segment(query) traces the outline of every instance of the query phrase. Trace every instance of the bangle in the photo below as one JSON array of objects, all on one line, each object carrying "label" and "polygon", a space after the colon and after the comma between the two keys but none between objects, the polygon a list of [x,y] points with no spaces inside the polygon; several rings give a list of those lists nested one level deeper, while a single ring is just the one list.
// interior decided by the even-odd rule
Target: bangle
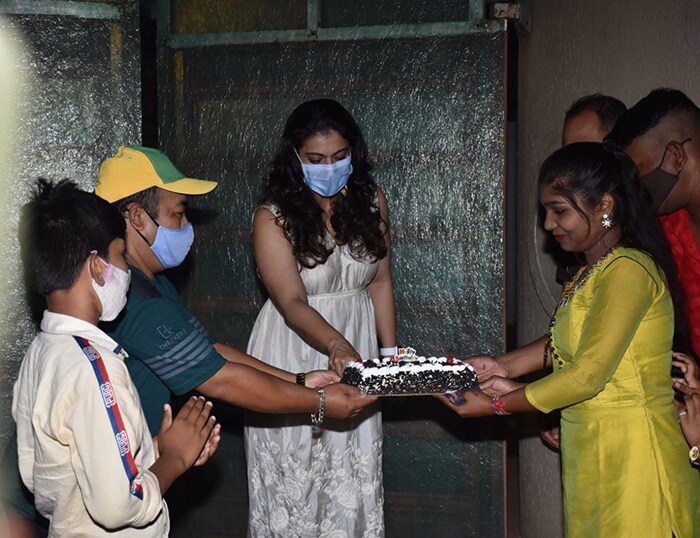
[{"label": "bangle", "polygon": [[492,408],[495,414],[501,416],[509,415],[512,414],[505,409],[505,403],[501,400],[500,396],[492,396]]},{"label": "bangle", "polygon": [[314,426],[318,426],[322,424],[324,419],[325,409],[325,390],[321,387],[317,387],[316,390],[319,396],[319,410],[317,414],[311,413],[311,421]]},{"label": "bangle", "polygon": [[303,372],[296,374],[296,384],[303,386],[305,386],[305,373]]},{"label": "bangle", "polygon": [[394,347],[384,348],[380,348],[379,353],[380,351],[380,357],[391,357],[395,356],[398,352],[398,347],[396,346],[392,346]]}]

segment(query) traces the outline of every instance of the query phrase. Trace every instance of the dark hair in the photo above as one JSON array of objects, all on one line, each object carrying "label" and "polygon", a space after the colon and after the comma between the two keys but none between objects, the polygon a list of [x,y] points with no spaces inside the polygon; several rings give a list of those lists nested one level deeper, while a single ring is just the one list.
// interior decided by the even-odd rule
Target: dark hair
[{"label": "dark hair", "polygon": [[565,122],[585,112],[593,112],[598,116],[601,126],[608,131],[612,130],[618,119],[627,109],[624,103],[616,98],[598,93],[583,96],[572,103],[565,115]]},{"label": "dark hair", "polygon": [[654,90],[639,101],[620,117],[613,130],[608,136],[622,148],[626,148],[633,140],[649,131],[656,126],[669,115],[676,112],[691,112],[696,114],[700,111],[693,101],[679,90],[667,88],[660,88]]},{"label": "dark hair", "polygon": [[38,179],[32,200],[23,206],[20,222],[21,241],[24,259],[31,274],[31,282],[38,293],[45,295],[53,291],[70,289],[77,279],[90,252],[94,250],[104,259],[108,259],[108,248],[113,239],[125,237],[126,223],[116,208],[95,194],[80,190],[75,183],[65,179],[53,184],[45,179]]},{"label": "dark hair", "polygon": [[621,233],[620,245],[645,251],[663,272],[673,301],[675,317],[675,342],[684,349],[674,348],[680,350],[688,350],[683,296],[677,277],[674,259],[655,212],[652,207],[650,196],[637,177],[637,169],[633,161],[623,152],[607,150],[601,143],[581,142],[565,146],[556,151],[545,160],[540,170],[539,179],[540,188],[548,186],[568,201],[576,211],[583,216],[590,226],[590,217],[577,201],[582,201],[587,207],[593,207],[600,203],[604,194],[609,194],[614,200],[614,211],[613,218]]},{"label": "dark hair", "polygon": [[308,138],[316,134],[325,134],[335,131],[348,141],[351,150],[353,171],[349,178],[345,194],[338,194],[332,199],[333,209],[331,223],[338,242],[349,245],[351,254],[356,258],[382,259],[387,251],[380,227],[381,218],[376,197],[377,187],[370,174],[372,166],[368,159],[368,150],[360,129],[350,113],[337,102],[329,99],[318,99],[305,102],[297,107],[287,119],[277,152],[272,161],[269,173],[260,203],[271,203],[280,208],[281,216],[277,222],[292,245],[295,257],[302,266],[309,268],[325,262],[332,252],[325,244],[326,228],[322,218],[322,210],[314,200],[311,192],[304,183],[301,165],[296,153]]},{"label": "dark hair", "polygon": [[127,212],[129,206],[133,203],[137,203],[143,207],[152,218],[157,218],[159,210],[159,193],[160,189],[157,187],[151,187],[147,189],[126,197],[122,199],[118,200],[113,203],[122,215]]}]

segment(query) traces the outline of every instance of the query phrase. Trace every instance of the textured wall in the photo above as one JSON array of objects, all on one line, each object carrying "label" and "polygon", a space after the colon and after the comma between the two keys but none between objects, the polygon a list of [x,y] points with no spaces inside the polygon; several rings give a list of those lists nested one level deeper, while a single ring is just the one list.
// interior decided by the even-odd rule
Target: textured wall
[{"label": "textured wall", "polygon": [[[532,33],[521,42],[519,110],[519,224],[519,343],[527,343],[543,334],[560,289],[554,280],[554,263],[543,250],[543,235],[536,225],[537,200],[536,181],[538,167],[545,157],[559,146],[564,112],[573,100],[585,94],[600,92],[619,97],[629,106],[654,88],[662,86],[678,87],[700,104],[700,79],[697,75],[697,67],[700,62],[700,12],[694,0],[659,1],[655,0],[586,0],[532,0]],[[523,538],[561,536],[559,458],[534,437],[521,442],[521,525]]]},{"label": "textured wall", "polygon": [[[0,305],[0,449],[4,448],[8,435],[13,429],[10,412],[12,388],[21,359],[36,330],[23,284],[22,269],[18,254],[17,224],[21,205],[27,201],[35,178],[41,176],[53,179],[72,178],[85,189],[93,189],[99,162],[114,152],[118,144],[139,142],[140,136],[140,78],[137,3],[133,0],[120,0],[95,9],[86,4],[91,17],[82,17],[32,13],[6,16],[0,20],[0,35],[8,35],[11,43],[24,49],[11,64],[4,45],[0,52],[2,60],[0,77],[5,83],[15,76],[19,77],[10,117],[14,123],[2,121],[3,135],[13,143],[12,160],[2,167],[2,215],[3,233],[0,239],[0,273],[4,279]],[[2,94],[3,107],[10,104],[9,94]],[[71,8],[78,11],[84,8],[74,3]]]}]

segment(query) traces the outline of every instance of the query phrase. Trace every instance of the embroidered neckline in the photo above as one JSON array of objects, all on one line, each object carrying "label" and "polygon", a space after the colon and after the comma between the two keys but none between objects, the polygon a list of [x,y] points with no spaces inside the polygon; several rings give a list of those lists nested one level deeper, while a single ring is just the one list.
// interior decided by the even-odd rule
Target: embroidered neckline
[{"label": "embroidered neckline", "polygon": [[617,247],[613,247],[597,260],[593,265],[582,268],[569,282],[565,283],[562,289],[562,294],[553,314],[552,319],[556,316],[557,311],[565,306],[580,289],[584,287],[596,269],[603,265]]},{"label": "embroidered neckline", "polygon": [[544,353],[544,367],[546,368],[548,358],[552,358],[552,366],[555,367],[555,359],[560,369],[563,365],[553,341],[553,329],[558,311],[566,306],[577,292],[585,286],[596,269],[603,265],[611,256],[617,247],[617,245],[609,250],[592,265],[580,269],[573,279],[564,284],[561,297],[552,315],[547,329]]}]

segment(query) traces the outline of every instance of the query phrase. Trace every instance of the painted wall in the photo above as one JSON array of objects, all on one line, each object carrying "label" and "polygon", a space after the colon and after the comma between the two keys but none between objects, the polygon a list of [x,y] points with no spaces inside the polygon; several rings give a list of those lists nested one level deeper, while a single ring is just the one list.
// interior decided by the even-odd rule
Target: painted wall
[{"label": "painted wall", "polygon": [[[543,235],[536,222],[537,208],[536,176],[541,161],[560,145],[561,127],[565,111],[573,100],[583,95],[600,92],[618,97],[630,106],[653,89],[661,86],[678,88],[687,93],[696,103],[700,103],[700,78],[697,73],[700,62],[700,14],[697,3],[691,0],[531,0],[531,33],[520,42],[519,114],[519,147],[518,246],[519,270],[518,293],[519,343],[523,344],[543,335],[560,290],[554,279],[554,263],[543,250]],[[558,455],[545,448],[536,433],[520,444],[521,500],[521,528],[523,538],[561,536],[561,499]]]}]

